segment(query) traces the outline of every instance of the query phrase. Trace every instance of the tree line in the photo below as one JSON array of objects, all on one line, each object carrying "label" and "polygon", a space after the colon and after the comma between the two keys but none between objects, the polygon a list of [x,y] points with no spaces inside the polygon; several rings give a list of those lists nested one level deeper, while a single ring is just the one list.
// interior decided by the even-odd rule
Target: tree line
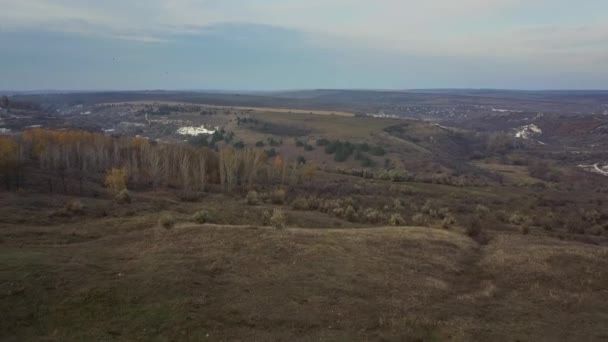
[{"label": "tree line", "polygon": [[49,177],[49,182],[53,181],[50,176],[60,179],[58,185],[49,184],[50,190],[61,188],[66,192],[66,179],[78,179],[82,191],[83,179],[99,179],[114,169],[124,170],[129,188],[148,189],[157,189],[163,187],[182,189],[188,191],[204,191],[210,186],[216,186],[225,191],[277,183],[283,186],[290,177],[296,180],[302,177],[304,170],[298,170],[297,163],[289,164],[281,155],[270,158],[262,151],[254,149],[236,149],[227,147],[216,151],[206,147],[197,147],[186,144],[169,144],[159,143],[138,137],[113,137],[102,134],[76,130],[52,130],[39,128],[25,131],[23,134],[0,137],[0,172],[7,190],[23,187],[26,167],[34,167],[44,171]]}]

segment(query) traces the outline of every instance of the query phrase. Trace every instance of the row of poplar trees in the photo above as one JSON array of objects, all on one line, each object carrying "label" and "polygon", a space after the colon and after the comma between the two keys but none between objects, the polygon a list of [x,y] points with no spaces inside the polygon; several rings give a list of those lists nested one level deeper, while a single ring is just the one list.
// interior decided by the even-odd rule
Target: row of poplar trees
[{"label": "row of poplar trees", "polygon": [[119,168],[127,171],[129,188],[153,188],[168,187],[194,191],[205,191],[210,184],[215,184],[228,191],[240,188],[252,188],[260,184],[267,184],[275,182],[284,183],[289,172],[295,172],[297,165],[291,166],[279,155],[269,163],[264,152],[256,149],[245,149],[237,150],[230,148],[221,149],[217,152],[206,148],[197,148],[184,144],[168,144],[152,142],[144,138],[134,137],[113,137],[102,134],[76,130],[30,129],[19,135],[0,137],[0,170],[8,190],[13,183],[17,187],[23,186],[24,170],[26,166],[34,166],[59,177],[65,186],[65,179],[92,180],[99,179],[110,170]]}]

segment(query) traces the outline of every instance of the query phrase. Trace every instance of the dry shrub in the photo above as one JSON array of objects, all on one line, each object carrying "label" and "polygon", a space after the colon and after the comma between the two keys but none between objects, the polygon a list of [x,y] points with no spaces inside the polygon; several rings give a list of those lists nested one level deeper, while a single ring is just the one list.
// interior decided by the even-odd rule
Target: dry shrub
[{"label": "dry shrub", "polygon": [[316,210],[320,208],[320,201],[317,197],[313,196],[309,196],[308,199],[308,203],[310,210]]},{"label": "dry shrub", "polygon": [[287,222],[287,218],[283,210],[275,208],[274,210],[273,208],[272,214],[270,218],[270,223],[274,228],[278,229],[282,229],[286,227]]},{"label": "dry shrub", "polygon": [[399,211],[404,209],[404,206],[401,200],[399,199],[395,199],[393,203],[393,205],[394,209]]},{"label": "dry shrub", "polygon": [[590,228],[589,232],[592,236],[593,235],[599,236],[603,234],[604,230],[604,229],[602,226],[598,225],[594,225],[594,226]]},{"label": "dry shrub", "polygon": [[352,205],[348,205],[344,211],[344,218],[349,221],[353,222],[357,220],[357,213],[355,209]]},{"label": "dry shrub", "polygon": [[488,207],[484,205],[480,204],[478,204],[475,208],[475,213],[480,217],[485,217],[490,211]]},{"label": "dry shrub", "polygon": [[253,191],[249,191],[246,196],[246,201],[248,205],[257,205],[260,203],[260,199],[258,194],[257,192],[252,190]]},{"label": "dry shrub", "polygon": [[530,232],[530,228],[528,224],[525,224],[521,226],[520,225],[519,229],[522,235],[528,235]]},{"label": "dry shrub", "polygon": [[310,208],[309,200],[305,197],[299,196],[293,201],[292,201],[291,205],[294,210],[305,211],[309,210]]},{"label": "dry shrub", "polygon": [[364,212],[364,216],[366,221],[370,223],[378,223],[382,221],[383,216],[381,212],[375,209],[369,208],[367,208]]},{"label": "dry shrub", "polygon": [[114,198],[115,200],[118,204],[122,204],[131,203],[132,200],[129,191],[125,189],[124,189],[118,193]]},{"label": "dry shrub", "polygon": [[279,189],[272,192],[270,198],[273,204],[284,204],[285,202],[286,194],[285,190],[281,189]]},{"label": "dry shrub", "polygon": [[105,184],[110,190],[113,194],[117,194],[123,190],[127,188],[127,172],[126,168],[117,169],[119,168],[114,168],[109,170],[105,178]]},{"label": "dry shrub", "polygon": [[211,221],[211,217],[208,211],[202,210],[199,211],[197,211],[192,217],[192,221],[199,224],[203,224]]},{"label": "dry shrub", "polygon": [[84,211],[84,207],[80,201],[78,200],[71,200],[66,203],[64,209],[68,212],[72,214],[82,214]]},{"label": "dry shrub", "polygon": [[509,216],[508,222],[514,225],[521,225],[529,221],[529,218],[526,216],[518,212],[516,212]]},{"label": "dry shrub", "polygon": [[411,219],[413,224],[417,226],[427,226],[428,224],[428,220],[426,216],[424,214],[420,213],[417,213],[413,215]]},{"label": "dry shrub", "polygon": [[392,226],[401,226],[405,225],[405,221],[401,215],[397,213],[394,214],[393,213],[389,219],[389,224]]},{"label": "dry shrub", "polygon": [[168,214],[164,214],[159,218],[159,222],[158,220],[160,226],[166,229],[170,229],[174,227],[175,223],[175,219],[172,215]]},{"label": "dry shrub", "polygon": [[450,214],[448,214],[442,219],[441,223],[441,227],[444,229],[449,229],[455,222],[455,218]]}]

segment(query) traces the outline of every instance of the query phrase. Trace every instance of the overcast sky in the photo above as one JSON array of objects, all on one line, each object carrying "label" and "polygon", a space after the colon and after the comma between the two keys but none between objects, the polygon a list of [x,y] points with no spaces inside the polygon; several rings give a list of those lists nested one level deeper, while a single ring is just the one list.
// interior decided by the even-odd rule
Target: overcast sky
[{"label": "overcast sky", "polygon": [[601,89],[608,89],[608,0],[244,0],[0,0],[0,89],[11,90],[44,89],[222,89],[387,88],[401,89],[422,88]]}]

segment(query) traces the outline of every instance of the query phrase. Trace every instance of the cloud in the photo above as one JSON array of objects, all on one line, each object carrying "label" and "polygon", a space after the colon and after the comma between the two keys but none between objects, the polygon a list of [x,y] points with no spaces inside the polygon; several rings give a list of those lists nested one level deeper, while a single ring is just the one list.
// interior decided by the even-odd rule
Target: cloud
[{"label": "cloud", "polygon": [[[207,39],[221,39],[225,45],[236,44],[251,49],[255,43],[271,52],[296,45],[322,55],[339,56],[344,63],[361,68],[374,61],[390,64],[402,69],[406,62],[440,61],[454,68],[464,65],[507,65],[515,70],[543,70],[547,73],[568,71],[608,76],[608,28],[603,14],[608,13],[608,2],[601,0],[586,0],[584,7],[567,0],[291,0],[154,0],[140,1],[106,0],[0,0],[0,35],[15,32],[34,31],[81,35],[93,39],[109,39],[140,44],[164,45],[203,36]],[[450,69],[441,69],[448,74]]]}]

